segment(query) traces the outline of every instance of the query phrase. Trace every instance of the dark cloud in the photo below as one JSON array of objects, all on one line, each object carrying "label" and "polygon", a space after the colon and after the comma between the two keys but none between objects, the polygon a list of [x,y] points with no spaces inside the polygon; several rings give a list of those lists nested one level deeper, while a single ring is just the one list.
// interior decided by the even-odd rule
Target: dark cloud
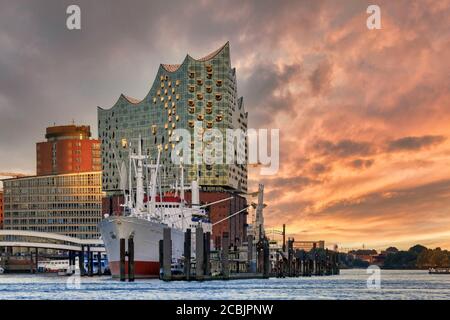
[{"label": "dark cloud", "polygon": [[416,137],[414,136],[406,137],[395,140],[388,142],[388,148],[387,146],[388,151],[415,151],[424,148],[439,144],[445,141],[447,137],[441,136],[437,136],[428,135],[424,136]]},{"label": "dark cloud", "polygon": [[296,188],[299,190],[304,187],[320,183],[320,181],[306,176],[294,176],[292,177],[276,178],[263,180],[262,182],[268,185],[272,188],[280,188],[285,187],[292,188]]},{"label": "dark cloud", "polygon": [[[54,123],[63,124],[73,121],[90,125],[96,135],[96,106],[108,107],[114,104],[121,92],[137,98],[143,98],[149,89],[160,63],[181,63],[187,53],[195,57],[201,57],[213,51],[229,40],[231,45],[232,63],[241,62],[241,68],[237,70],[239,95],[244,95],[246,108],[251,112],[250,125],[267,125],[270,120],[270,115],[284,109],[294,112],[292,93],[286,91],[281,99],[273,98],[273,92],[298,74],[301,69],[298,63],[288,62],[279,70],[265,54],[266,48],[278,48],[282,39],[281,34],[288,28],[298,28],[297,34],[304,42],[316,39],[311,31],[317,29],[316,19],[327,7],[323,1],[306,1],[301,5],[296,1],[286,1],[281,5],[272,1],[192,1],[188,4],[183,1],[151,1],[143,0],[121,1],[99,0],[93,1],[79,0],[75,3],[81,7],[81,31],[69,31],[66,27],[66,8],[74,2],[67,0],[22,0],[2,3],[0,17],[0,150],[8,149],[14,136],[15,147],[8,154],[0,153],[0,164],[8,169],[22,168],[34,172],[34,143],[43,139],[45,127]],[[242,70],[246,68],[247,58],[258,53],[248,75],[244,77]],[[28,128],[18,131],[17,127]]]},{"label": "dark cloud", "polygon": [[349,161],[349,165],[354,168],[359,169],[368,168],[372,166],[374,162],[374,159],[356,159],[350,162]]},{"label": "dark cloud", "polygon": [[331,203],[319,213],[326,215],[339,213],[346,216],[370,215],[379,217],[381,219],[386,218],[391,214],[402,214],[407,213],[417,217],[419,212],[425,207],[433,208],[440,207],[444,208],[450,201],[449,195],[450,193],[450,180],[442,180],[405,188],[387,189],[379,192],[375,192],[364,195],[357,198],[339,200]]},{"label": "dark cloud", "polygon": [[271,123],[278,112],[288,112],[294,119],[297,112],[296,108],[295,97],[287,88],[287,84],[300,77],[302,70],[301,64],[295,64],[285,65],[281,68],[273,63],[264,63],[252,68],[250,76],[243,82],[242,88],[246,91],[245,102],[247,108],[253,115],[250,119],[250,126],[266,126]]},{"label": "dark cloud", "polygon": [[323,60],[312,73],[309,78],[310,83],[313,96],[314,95],[318,95],[325,92],[330,88],[332,79],[333,71],[333,65],[327,60]]},{"label": "dark cloud", "polygon": [[321,163],[313,163],[311,166],[311,170],[310,171],[315,175],[319,175],[328,172],[332,169],[331,166]]},{"label": "dark cloud", "polygon": [[[364,141],[357,141],[346,139],[335,142],[327,140],[318,140],[314,142],[311,148],[318,156],[327,156],[333,158],[346,158],[354,156],[369,156],[381,153],[386,153],[402,151],[415,151],[439,144],[446,140],[446,136],[423,135],[425,136],[410,136],[388,141],[385,143],[371,143]],[[369,167],[373,164],[373,160],[367,160],[357,159],[349,163],[350,165],[356,168]]]},{"label": "dark cloud", "polygon": [[352,156],[365,156],[370,155],[375,153],[375,149],[373,145],[368,142],[356,141],[350,140],[344,139],[346,140],[341,140],[335,143],[331,141],[325,140],[321,140],[317,141],[313,144],[312,149],[318,154],[322,156],[329,156],[341,158],[344,158]]}]

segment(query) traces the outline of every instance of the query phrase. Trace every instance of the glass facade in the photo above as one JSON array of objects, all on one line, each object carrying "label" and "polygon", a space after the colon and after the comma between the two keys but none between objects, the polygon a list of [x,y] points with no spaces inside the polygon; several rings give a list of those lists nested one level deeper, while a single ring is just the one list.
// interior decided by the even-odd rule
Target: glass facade
[{"label": "glass facade", "polygon": [[[171,152],[177,142],[173,130],[180,128],[189,130],[194,140],[194,126],[196,122],[201,123],[201,131],[206,134],[213,129],[219,129],[225,140],[232,138],[227,133],[227,129],[247,131],[247,114],[244,109],[243,98],[237,98],[236,70],[231,67],[229,43],[225,43],[220,49],[201,59],[195,59],[187,55],[181,65],[160,65],[156,78],[147,96],[141,101],[122,95],[111,109],[98,108],[98,131],[102,146],[103,190],[113,194],[120,190],[119,168],[128,168],[128,150],[137,151],[138,136],[141,136],[143,151],[155,161],[159,147],[162,151],[161,158],[162,170],[161,174],[163,187],[174,185],[180,168],[171,162]],[[185,180],[187,184],[198,176],[200,186],[207,187],[230,189],[247,192],[247,142],[245,136],[238,145],[234,142],[235,148],[240,147],[245,157],[244,164],[238,164],[236,159],[231,163],[226,163],[227,144],[223,143],[223,148],[216,152],[216,156],[223,157],[223,164],[215,164],[185,165]],[[202,149],[210,146],[202,139]],[[192,148],[195,141],[190,141]],[[192,151],[191,156],[192,161],[194,156]]]},{"label": "glass facade", "polygon": [[24,230],[55,233],[83,239],[96,239],[100,236],[97,226],[102,217],[101,210],[102,198],[101,171],[83,173],[45,176],[37,176],[4,180],[4,229]]}]

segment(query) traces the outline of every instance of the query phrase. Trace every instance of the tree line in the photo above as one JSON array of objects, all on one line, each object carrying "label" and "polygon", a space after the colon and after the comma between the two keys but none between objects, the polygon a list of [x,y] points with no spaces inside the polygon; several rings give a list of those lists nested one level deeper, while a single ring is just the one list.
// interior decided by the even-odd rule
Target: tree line
[{"label": "tree line", "polygon": [[[439,248],[431,249],[421,245],[416,245],[406,250],[399,250],[395,247],[391,247],[385,250],[384,255],[385,255],[384,262],[379,266],[386,269],[425,269],[435,267],[450,267],[450,251]],[[344,253],[339,253],[341,267],[346,268],[367,268],[371,263],[353,257],[353,255]]]}]

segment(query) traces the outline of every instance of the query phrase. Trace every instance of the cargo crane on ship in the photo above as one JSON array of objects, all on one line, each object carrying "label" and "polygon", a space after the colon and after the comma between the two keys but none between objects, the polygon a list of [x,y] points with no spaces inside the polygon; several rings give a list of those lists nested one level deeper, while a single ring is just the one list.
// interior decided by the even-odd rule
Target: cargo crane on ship
[{"label": "cargo crane on ship", "polygon": [[[168,195],[162,193],[159,175],[160,163],[160,149],[155,163],[151,163],[149,157],[142,154],[141,138],[139,137],[137,154],[130,151],[129,156],[128,171],[123,162],[121,166],[116,162],[119,173],[125,201],[123,205],[123,216],[106,216],[99,224],[100,233],[106,249],[113,277],[118,277],[120,273],[120,260],[122,247],[121,240],[133,238],[134,245],[135,277],[159,277],[160,272],[159,251],[159,242],[163,237],[164,228],[170,228],[172,243],[172,262],[176,265],[183,261],[184,241],[184,234],[187,229],[194,231],[200,227],[206,232],[212,232],[212,225],[204,208],[209,205],[228,200],[232,198],[223,199],[206,205],[200,205],[199,196],[199,186],[196,180],[192,181],[190,188],[192,196],[191,204],[187,203],[184,197],[185,190],[183,166],[180,164],[180,182],[175,191],[175,195]],[[191,247],[195,248],[195,237],[193,237]],[[144,187],[144,174],[148,185]],[[135,181],[135,191],[131,184]],[[124,181],[128,174],[128,183]],[[195,250],[192,255],[195,257]]]}]

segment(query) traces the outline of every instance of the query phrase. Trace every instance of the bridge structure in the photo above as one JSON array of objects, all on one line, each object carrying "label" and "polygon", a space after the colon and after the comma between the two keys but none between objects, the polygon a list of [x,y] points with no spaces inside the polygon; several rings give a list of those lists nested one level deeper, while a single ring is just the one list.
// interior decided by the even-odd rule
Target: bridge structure
[{"label": "bridge structure", "polygon": [[[6,248],[6,261],[8,261],[8,249],[17,248],[29,248],[35,250],[31,254],[31,260],[34,261],[34,266],[30,270],[34,272],[38,270],[39,249],[49,249],[63,251],[67,252],[69,257],[69,267],[75,270],[75,263],[76,257],[78,254],[79,267],[82,275],[92,275],[93,269],[94,253],[96,253],[98,261],[98,265],[101,265],[101,255],[105,253],[104,245],[102,239],[82,239],[59,234],[24,230],[0,230],[0,248]],[[87,257],[87,270],[85,270],[84,262]],[[98,268],[98,273],[101,274],[101,268]]]}]

